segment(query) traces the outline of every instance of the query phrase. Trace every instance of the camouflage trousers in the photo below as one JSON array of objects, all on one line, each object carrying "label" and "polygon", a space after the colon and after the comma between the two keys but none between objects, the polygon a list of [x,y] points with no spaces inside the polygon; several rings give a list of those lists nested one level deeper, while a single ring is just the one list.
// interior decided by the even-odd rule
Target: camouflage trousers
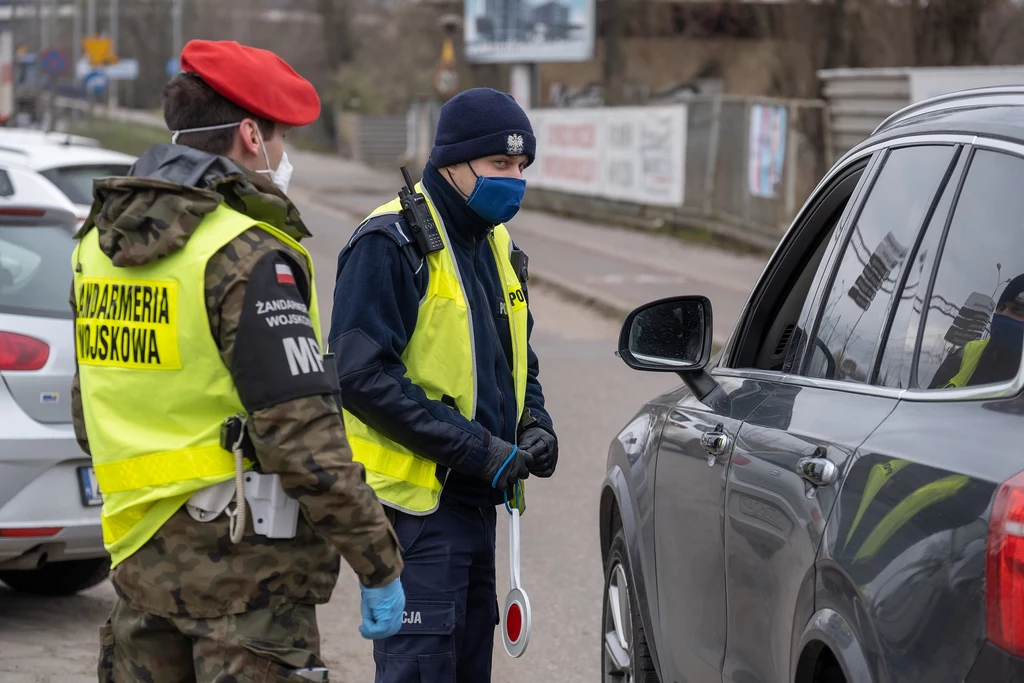
[{"label": "camouflage trousers", "polygon": [[98,668],[99,683],[262,683],[307,681],[292,672],[304,667],[321,667],[319,635],[314,605],[287,604],[240,614],[208,619],[165,618],[132,609],[123,599],[119,599],[106,623],[100,630],[101,649]]}]

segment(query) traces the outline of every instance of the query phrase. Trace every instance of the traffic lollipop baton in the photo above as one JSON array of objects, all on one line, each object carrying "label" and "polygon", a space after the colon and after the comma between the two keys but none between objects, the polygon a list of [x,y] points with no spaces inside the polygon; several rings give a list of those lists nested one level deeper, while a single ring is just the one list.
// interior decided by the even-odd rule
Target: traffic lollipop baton
[{"label": "traffic lollipop baton", "polygon": [[504,647],[508,655],[514,658],[520,658],[527,649],[532,626],[532,616],[529,598],[521,586],[520,573],[520,514],[525,502],[523,482],[519,480],[513,490],[513,505],[510,506],[506,492],[505,508],[510,513],[509,526],[510,590],[505,601],[502,622],[503,627],[502,631]]}]

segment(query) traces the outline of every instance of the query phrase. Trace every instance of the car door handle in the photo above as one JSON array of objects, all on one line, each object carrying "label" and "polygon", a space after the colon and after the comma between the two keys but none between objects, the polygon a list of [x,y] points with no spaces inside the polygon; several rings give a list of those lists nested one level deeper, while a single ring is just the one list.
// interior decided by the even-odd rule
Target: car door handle
[{"label": "car door handle", "polygon": [[839,469],[830,459],[823,457],[805,457],[798,460],[796,468],[796,473],[804,479],[816,486],[827,486],[835,482],[838,476]]},{"label": "car door handle", "polygon": [[713,431],[702,434],[700,439],[701,445],[708,453],[714,456],[720,456],[726,454],[729,444],[729,436],[723,432],[719,431]]}]

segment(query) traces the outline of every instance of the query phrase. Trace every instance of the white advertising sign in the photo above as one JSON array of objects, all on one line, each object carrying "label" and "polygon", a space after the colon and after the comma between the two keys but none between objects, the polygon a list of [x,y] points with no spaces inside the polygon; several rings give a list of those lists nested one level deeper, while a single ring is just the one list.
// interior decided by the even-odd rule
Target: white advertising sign
[{"label": "white advertising sign", "polygon": [[682,206],[684,199],[687,111],[685,105],[676,106],[532,110],[530,116],[537,138],[537,162],[526,171],[526,179],[531,186],[557,191],[660,206]]},{"label": "white advertising sign", "polygon": [[908,70],[911,104],[916,103],[929,98],[962,90],[989,86],[1012,85],[1024,85],[1024,67],[974,67],[952,68],[917,68]]}]

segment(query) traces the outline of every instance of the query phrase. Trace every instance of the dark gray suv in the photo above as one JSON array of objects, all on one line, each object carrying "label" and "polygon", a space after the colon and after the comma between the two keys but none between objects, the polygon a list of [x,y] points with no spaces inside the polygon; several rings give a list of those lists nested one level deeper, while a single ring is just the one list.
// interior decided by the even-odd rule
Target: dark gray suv
[{"label": "dark gray suv", "polygon": [[702,296],[682,296],[641,306],[625,320],[618,353],[633,369],[678,372],[684,386],[650,401],[612,442],[600,507],[600,529],[606,581],[602,651],[604,680],[640,683],[990,683],[1024,680],[1024,318],[1024,86],[966,91],[926,101],[895,114],[840,160],[819,184],[772,256],[729,340],[711,361],[712,302]]}]

